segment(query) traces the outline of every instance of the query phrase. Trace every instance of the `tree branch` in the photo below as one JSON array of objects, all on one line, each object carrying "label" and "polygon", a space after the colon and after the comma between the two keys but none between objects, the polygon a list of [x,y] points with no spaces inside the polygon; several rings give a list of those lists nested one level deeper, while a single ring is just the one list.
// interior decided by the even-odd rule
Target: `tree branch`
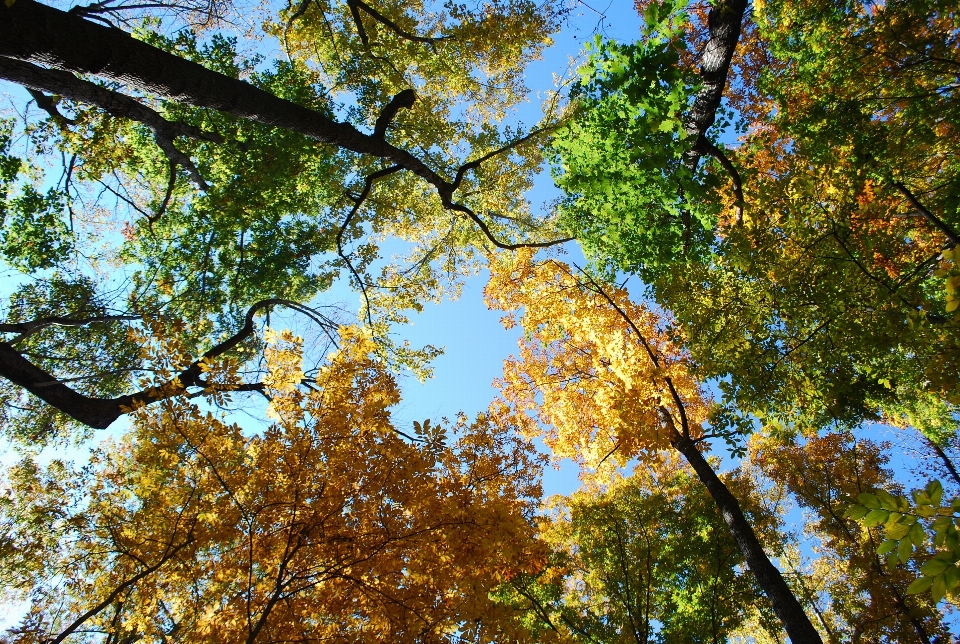
[{"label": "tree branch", "polygon": [[743,213],[744,197],[742,189],[742,181],[739,172],[722,150],[705,137],[707,136],[702,136],[699,144],[702,150],[715,158],[728,173],[733,184],[733,190],[737,201],[736,206],[737,211],[736,220],[738,224],[743,222]]},{"label": "tree branch", "polygon": [[52,96],[47,96],[42,92],[27,88],[28,93],[33,97],[38,107],[45,111],[53,120],[61,124],[76,124],[75,120],[66,117],[60,113]]},{"label": "tree branch", "polygon": [[408,88],[396,94],[393,98],[382,110],[376,122],[373,136],[382,140],[385,136],[387,129],[400,109],[404,108],[408,109],[412,107],[416,99],[416,94],[414,90]]},{"label": "tree branch", "polygon": [[[96,429],[106,428],[120,416],[140,406],[184,394],[189,387],[207,385],[201,378],[203,371],[202,365],[231,350],[254,333],[254,317],[259,311],[272,306],[288,306],[300,312],[307,307],[288,300],[275,298],[258,301],[248,309],[243,327],[233,335],[213,347],[169,381],[133,393],[110,399],[93,398],[79,393],[67,386],[59,379],[33,364],[7,342],[0,342],[0,375],[62,412],[82,423]],[[228,392],[231,387],[224,387]]]},{"label": "tree branch", "polygon": [[139,315],[105,315],[82,319],[54,316],[39,318],[31,321],[11,323],[0,323],[0,332],[22,334],[14,341],[18,341],[50,325],[69,327],[79,327],[99,322],[120,321],[129,321],[141,319]]},{"label": "tree branch", "polygon": [[360,9],[369,15],[375,20],[389,29],[402,38],[415,42],[432,45],[450,37],[424,37],[409,33],[402,29],[397,24],[386,17],[361,0],[347,0],[354,21],[361,41],[365,47],[369,47],[369,40],[360,15]]},{"label": "tree branch", "polygon": [[954,246],[960,245],[960,234],[950,226],[926,208],[906,186],[899,182],[894,182],[893,187],[898,190],[919,213],[939,230],[945,234]]},{"label": "tree branch", "polygon": [[105,599],[87,612],[80,616],[55,638],[50,640],[50,644],[59,644],[70,635],[85,622],[108,606],[125,590],[151,574],[172,558],[182,549],[194,541],[191,533],[184,542],[168,550],[155,565],[146,568],[138,574],[117,586]]},{"label": "tree branch", "polygon": [[184,168],[199,187],[205,191],[209,188],[190,158],[174,146],[174,137],[182,136],[222,143],[222,138],[189,125],[168,121],[155,111],[134,99],[79,78],[68,72],[44,68],[12,58],[0,57],[0,77],[26,87],[35,96],[43,91],[48,91],[74,101],[97,105],[112,115],[140,122],[152,130],[157,144],[172,163]]},{"label": "tree branch", "polygon": [[[685,129],[689,138],[697,143],[716,120],[716,111],[720,105],[727,78],[730,63],[740,36],[742,20],[748,4],[747,0],[729,0],[714,5],[710,10],[707,20],[710,37],[705,46],[700,62],[700,76],[702,84],[685,119]],[[696,145],[686,156],[685,163],[691,170],[695,169],[700,159],[701,153]]]},{"label": "tree branch", "polygon": [[361,289],[365,301],[368,323],[372,328],[372,321],[369,298],[367,292],[365,283],[361,278],[343,248],[343,235],[350,222],[369,195],[374,182],[379,179],[394,173],[402,169],[399,165],[395,165],[374,172],[366,177],[363,188],[357,197],[351,197],[355,204],[350,210],[339,228],[336,240],[338,254],[346,263]]}]

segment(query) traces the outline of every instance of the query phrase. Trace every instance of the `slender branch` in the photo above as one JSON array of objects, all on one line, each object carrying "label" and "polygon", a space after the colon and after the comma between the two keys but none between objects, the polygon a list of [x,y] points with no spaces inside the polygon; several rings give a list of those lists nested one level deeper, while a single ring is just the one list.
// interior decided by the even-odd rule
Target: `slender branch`
[{"label": "slender branch", "polygon": [[702,150],[715,158],[728,173],[732,181],[734,194],[737,201],[735,205],[737,211],[736,220],[739,225],[743,220],[743,213],[744,197],[742,189],[742,181],[739,172],[722,150],[704,136],[699,144]]},{"label": "slender branch", "polygon": [[390,175],[402,169],[398,164],[373,172],[365,178],[364,185],[359,195],[351,198],[354,202],[354,206],[350,210],[339,228],[336,240],[338,254],[346,263],[353,276],[357,281],[361,289],[366,305],[366,312],[369,326],[373,326],[370,308],[370,303],[365,283],[360,276],[347,255],[343,249],[343,235],[351,221],[369,195],[374,182],[379,179]]},{"label": "slender branch", "polygon": [[954,246],[960,245],[960,234],[954,229],[926,208],[908,188],[903,184],[899,182],[893,182],[893,187],[898,190],[919,213],[939,230],[945,234]]},{"label": "slender branch", "polygon": [[45,317],[25,322],[7,323],[0,323],[0,332],[17,333],[23,334],[34,333],[48,326],[80,327],[99,322],[118,321],[129,321],[141,319],[139,315],[105,315],[82,319],[54,316]]},{"label": "slender branch", "polygon": [[347,0],[354,21],[361,41],[365,47],[369,47],[369,38],[363,25],[360,13],[361,10],[402,38],[415,42],[432,45],[443,40],[449,39],[451,37],[424,37],[409,33],[401,28],[394,22],[389,19],[361,0]]},{"label": "slender branch", "polygon": [[931,448],[940,459],[956,483],[960,486],[960,475],[953,462],[941,447],[932,440],[926,439]]},{"label": "slender branch", "polygon": [[135,99],[79,78],[68,72],[40,67],[31,63],[0,56],[0,77],[24,86],[35,96],[45,90],[75,101],[97,105],[112,115],[137,121],[145,125],[153,131],[156,142],[171,162],[187,170],[194,182],[204,191],[209,188],[189,156],[180,151],[173,143],[175,137],[184,136],[222,143],[222,138],[217,135],[183,123],[177,123],[166,120],[158,113]]},{"label": "slender branch", "polygon": [[59,644],[70,635],[85,622],[111,604],[121,593],[158,569],[177,554],[182,549],[194,541],[191,533],[184,542],[167,551],[156,564],[145,569],[133,577],[117,586],[104,600],[80,616],[54,639],[50,640],[50,644]]},{"label": "slender branch", "polygon": [[553,125],[542,128],[533,130],[527,134],[496,149],[478,158],[465,163],[459,167],[456,173],[455,179],[452,184],[454,191],[460,186],[467,171],[475,169],[488,160],[503,153],[511,150],[526,142],[543,134],[553,132],[559,125]]},{"label": "slender branch", "polygon": [[[657,354],[632,319],[587,272],[575,264],[575,268],[589,280],[592,290],[602,296],[608,303],[632,329],[656,368],[662,368]],[[684,437],[690,439],[690,430],[684,404],[670,376],[664,376],[664,381],[679,413]],[[579,284],[584,285],[577,280]],[[673,422],[671,417],[671,425]]]},{"label": "slender branch", "polygon": [[527,242],[515,244],[500,242],[493,234],[487,225],[476,213],[466,206],[458,203],[450,203],[447,207],[452,210],[466,214],[480,229],[488,239],[492,243],[497,247],[506,250],[515,250],[523,248],[545,248],[565,243],[569,241],[573,241],[576,238],[570,237],[544,242]]}]

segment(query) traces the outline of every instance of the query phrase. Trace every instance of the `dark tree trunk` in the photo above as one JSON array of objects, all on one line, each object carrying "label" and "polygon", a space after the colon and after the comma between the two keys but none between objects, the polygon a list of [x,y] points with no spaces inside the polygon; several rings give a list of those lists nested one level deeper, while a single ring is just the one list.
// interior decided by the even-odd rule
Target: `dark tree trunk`
[{"label": "dark tree trunk", "polygon": [[787,585],[779,571],[770,561],[759,542],[751,526],[744,515],[737,500],[716,474],[691,439],[677,435],[672,444],[688,461],[715,501],[737,544],[756,580],[769,599],[775,612],[783,624],[793,644],[822,644],[822,639],[805,613],[801,605]]},{"label": "dark tree trunk", "polygon": [[703,138],[716,119],[716,111],[720,105],[727,78],[731,60],[740,36],[743,17],[748,4],[747,0],[730,0],[718,3],[709,11],[708,18],[709,37],[700,60],[700,76],[702,85],[685,119],[685,128],[688,134],[695,142],[694,148],[688,154],[685,161],[690,169],[695,169],[701,155],[707,151],[701,147]]},{"label": "dark tree trunk", "polygon": [[68,72],[90,74],[119,82],[149,94],[185,105],[216,110],[242,118],[300,133],[315,140],[358,153],[387,159],[420,176],[435,187],[446,204],[452,197],[453,185],[442,178],[415,156],[388,143],[381,137],[363,133],[349,124],[338,122],[323,114],[283,99],[243,81],[226,76],[137,40],[119,29],[109,28],[31,0],[18,0],[0,7],[0,56],[33,63]]}]

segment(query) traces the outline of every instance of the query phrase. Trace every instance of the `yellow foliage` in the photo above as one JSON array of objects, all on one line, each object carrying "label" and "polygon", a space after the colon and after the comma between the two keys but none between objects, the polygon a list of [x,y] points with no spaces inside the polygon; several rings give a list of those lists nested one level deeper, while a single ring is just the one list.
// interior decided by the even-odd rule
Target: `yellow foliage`
[{"label": "yellow foliage", "polygon": [[[288,332],[268,333],[266,389],[275,423],[257,435],[201,409],[182,395],[133,411],[131,432],[116,444],[102,447],[82,473],[56,473],[58,482],[29,462],[10,475],[12,493],[0,506],[10,543],[35,544],[21,559],[48,564],[28,572],[12,558],[0,562],[0,577],[32,604],[20,641],[50,641],[86,612],[100,605],[79,628],[99,630],[118,640],[164,641],[173,636],[188,642],[254,641],[417,642],[525,640],[509,609],[490,600],[489,592],[515,575],[535,572],[546,562],[543,547],[534,542],[533,512],[539,497],[540,458],[509,424],[486,414],[469,423],[464,415],[448,428],[455,439],[445,443],[442,430],[430,441],[404,439],[391,418],[389,408],[400,400],[394,377],[372,355],[375,345],[366,331],[342,328],[340,348],[320,371],[315,384],[303,390],[299,339]],[[52,513],[48,522],[28,518],[42,512]]]},{"label": "yellow foliage", "polygon": [[709,398],[691,374],[685,356],[661,328],[662,319],[645,305],[632,302],[625,290],[599,285],[558,260],[534,261],[531,252],[522,251],[514,255],[500,254],[491,263],[491,280],[486,290],[488,306],[512,312],[523,310],[519,321],[526,333],[520,344],[520,355],[506,361],[503,379],[498,382],[506,408],[516,413],[516,422],[529,435],[539,435],[542,431],[537,421],[549,426],[544,439],[558,457],[572,457],[591,470],[626,461],[644,451],[669,448],[671,435],[661,419],[661,410],[669,411],[679,429],[684,414],[695,439],[709,410]]}]

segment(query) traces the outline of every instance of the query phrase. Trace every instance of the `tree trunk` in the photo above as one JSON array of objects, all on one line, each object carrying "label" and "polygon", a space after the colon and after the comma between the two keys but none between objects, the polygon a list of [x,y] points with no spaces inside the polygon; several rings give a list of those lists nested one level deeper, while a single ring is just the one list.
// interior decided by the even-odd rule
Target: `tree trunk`
[{"label": "tree trunk", "polygon": [[710,37],[705,46],[700,61],[700,76],[702,84],[689,111],[685,117],[685,130],[695,143],[693,149],[687,153],[685,162],[691,170],[695,169],[703,151],[701,142],[706,132],[716,120],[716,111],[720,105],[728,74],[730,63],[741,33],[742,20],[748,4],[747,0],[730,0],[719,3],[711,9],[708,15],[708,26]]},{"label": "tree trunk", "polygon": [[736,499],[716,474],[691,439],[677,435],[672,444],[686,458],[715,501],[736,542],[756,580],[769,599],[775,612],[783,624],[793,644],[822,644],[822,639],[805,613],[801,605],[787,585],[778,569],[773,565],[762,548],[752,528],[743,513]]},{"label": "tree trunk", "polygon": [[324,114],[283,99],[243,81],[224,75],[135,39],[119,29],[106,27],[31,0],[16,0],[0,6],[0,56],[33,63],[68,72],[96,75],[180,104],[212,109],[250,120],[300,133],[315,140],[358,153],[387,159],[418,175],[436,187],[445,204],[452,198],[453,186],[411,153],[392,146],[380,137],[361,132],[349,124],[336,121]]}]

